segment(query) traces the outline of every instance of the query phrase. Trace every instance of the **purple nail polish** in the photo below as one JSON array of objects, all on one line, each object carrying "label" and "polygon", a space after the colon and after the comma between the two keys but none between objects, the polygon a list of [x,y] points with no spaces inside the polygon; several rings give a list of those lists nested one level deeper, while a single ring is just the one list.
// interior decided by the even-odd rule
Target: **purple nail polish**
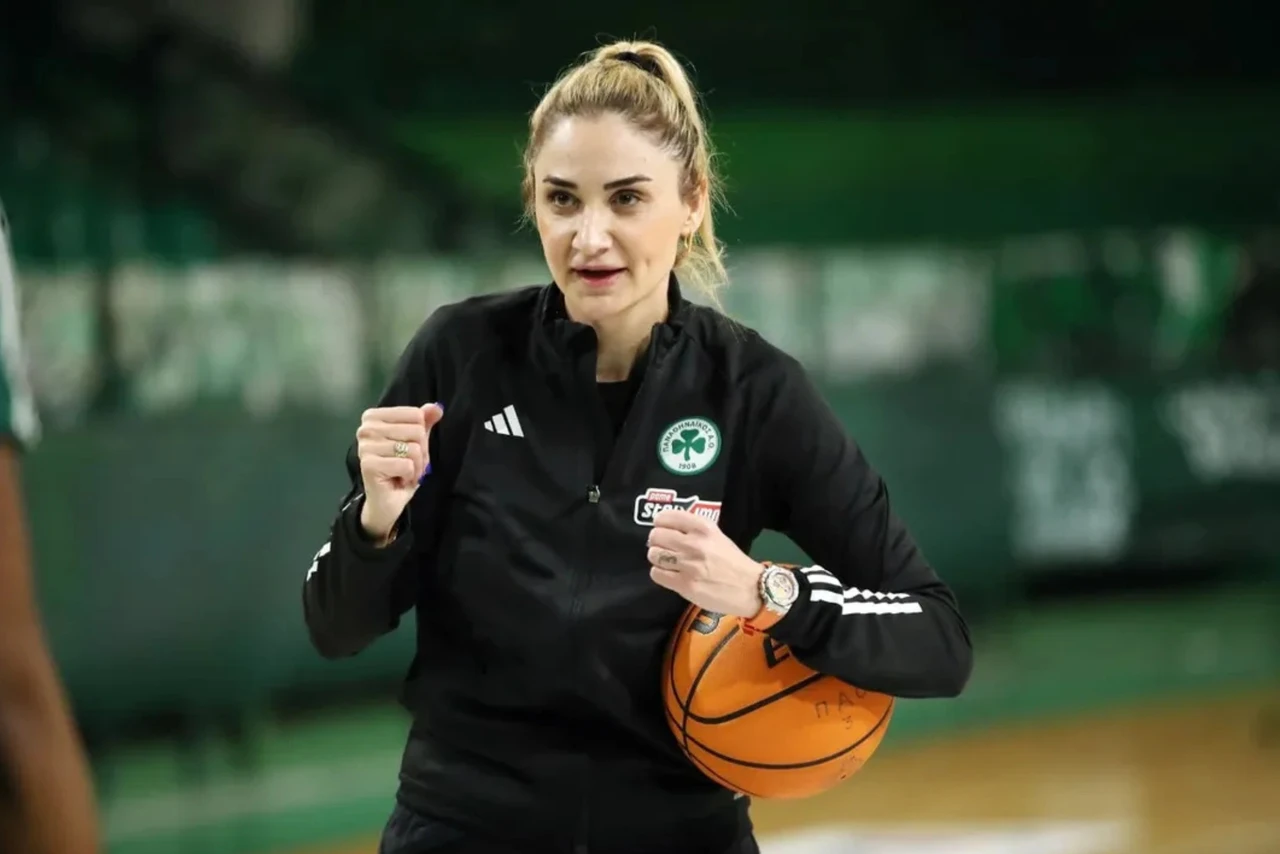
[{"label": "purple nail polish", "polygon": [[[420,484],[425,481],[426,477],[432,473],[432,464],[428,460],[423,474],[419,481]],[[439,406],[443,416],[444,408],[444,404],[437,400],[434,405]]]}]

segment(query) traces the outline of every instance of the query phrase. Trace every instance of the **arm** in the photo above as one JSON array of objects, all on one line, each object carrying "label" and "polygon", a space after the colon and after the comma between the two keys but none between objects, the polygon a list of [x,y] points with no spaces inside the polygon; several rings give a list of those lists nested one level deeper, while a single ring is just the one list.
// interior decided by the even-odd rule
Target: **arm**
[{"label": "arm", "polygon": [[[397,628],[402,616],[415,604],[420,559],[432,551],[439,504],[446,491],[438,447],[440,430],[432,430],[429,439],[432,472],[420,485],[395,526],[390,542],[379,542],[370,537],[361,522],[364,485],[355,443],[349,449],[345,461],[351,486],[330,528],[329,537],[315,556],[303,583],[304,616],[313,645],[326,659],[355,655],[381,636]],[[438,312],[423,325],[403,353],[376,407],[415,406],[440,400],[445,391],[438,381],[442,347],[442,312]]]},{"label": "arm", "polygon": [[973,668],[969,633],[952,593],[926,561],[904,525],[892,512],[887,488],[798,363],[788,359],[788,367],[764,408],[762,432],[758,440],[766,525],[787,535],[817,563],[799,571],[800,597],[768,633],[791,648],[799,660],[818,671],[833,675],[861,688],[902,697],[946,697],[960,694]]},{"label": "arm", "polygon": [[[355,655],[381,636],[397,628],[401,618],[413,605],[416,597],[414,575],[419,549],[415,548],[414,523],[408,508],[398,523],[396,539],[385,545],[375,542],[363,529],[360,520],[362,490],[359,466],[353,449],[348,452],[347,468],[353,485],[331,526],[328,539],[314,557],[303,584],[304,617],[312,644],[323,657],[333,659]],[[417,495],[428,491],[425,482]]]},{"label": "arm", "polygon": [[[18,339],[18,295],[8,244],[4,212],[0,208],[0,802],[0,812],[8,819],[0,828],[0,849],[43,854],[93,854],[98,851],[98,826],[90,769],[43,630],[33,588],[32,569],[27,539],[15,439],[32,440],[39,427],[30,393],[23,380]],[[6,838],[7,831],[20,838]]]},{"label": "arm", "polygon": [[98,825],[90,772],[56,668],[45,639],[34,596],[19,482],[17,456],[9,442],[0,439],[0,626],[4,627],[0,634],[0,772],[7,776],[16,797],[17,823],[23,841],[0,840],[0,848],[51,854],[90,854],[97,851]]}]

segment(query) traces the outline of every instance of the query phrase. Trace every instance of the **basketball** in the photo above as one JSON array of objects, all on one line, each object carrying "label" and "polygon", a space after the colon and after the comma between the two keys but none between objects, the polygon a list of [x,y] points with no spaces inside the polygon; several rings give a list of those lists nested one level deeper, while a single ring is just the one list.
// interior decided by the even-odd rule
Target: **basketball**
[{"label": "basketball", "polygon": [[705,774],[728,789],[756,798],[803,798],[825,791],[857,772],[878,748],[887,730],[894,706],[893,697],[856,688],[833,677],[821,675],[797,661],[788,648],[762,633],[746,635],[736,617],[725,617],[693,606],[683,615],[668,648],[664,670],[663,694],[668,722],[684,754]]}]

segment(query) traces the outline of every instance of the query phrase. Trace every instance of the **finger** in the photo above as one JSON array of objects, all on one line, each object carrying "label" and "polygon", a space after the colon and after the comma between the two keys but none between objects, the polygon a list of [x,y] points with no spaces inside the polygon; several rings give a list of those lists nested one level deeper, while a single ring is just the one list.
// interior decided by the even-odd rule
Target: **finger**
[{"label": "finger", "polygon": [[676,553],[662,548],[650,547],[647,552],[647,559],[651,565],[672,571],[678,571],[680,566],[680,558]]},{"label": "finger", "polygon": [[680,573],[671,571],[660,567],[651,567],[650,572],[651,579],[660,586],[678,592],[680,592],[685,583]]},{"label": "finger", "polygon": [[413,460],[408,458],[386,457],[370,457],[361,459],[361,470],[365,475],[396,482],[401,485],[411,482],[415,484],[419,481],[420,472]]},{"label": "finger", "polygon": [[667,509],[660,512],[654,519],[655,528],[660,528],[687,533],[705,530],[710,523],[701,517],[684,510]]},{"label": "finger", "polygon": [[[369,440],[360,442],[358,452],[361,459],[368,457],[376,457],[409,459],[414,463],[415,469],[420,470],[425,466],[426,451],[425,447],[416,442],[398,442],[387,440]],[[396,453],[397,449],[403,443],[405,454]]]},{"label": "finger", "polygon": [[406,406],[372,408],[365,411],[362,415],[362,422],[372,422],[422,424],[422,415],[420,407]]},{"label": "finger", "polygon": [[678,531],[668,528],[655,528],[649,534],[647,545],[652,549],[656,548],[675,554],[685,566],[692,562],[698,561],[706,556],[707,548],[707,541],[691,534]]},{"label": "finger", "polygon": [[420,407],[420,414],[421,422],[429,433],[431,428],[443,418],[444,414],[444,408],[442,404],[436,403],[430,403]]},{"label": "finger", "polygon": [[425,428],[424,437],[424,465],[422,472],[421,479],[425,479],[432,471],[432,466],[430,458],[429,441],[432,428],[443,418],[444,408],[441,403],[425,404],[420,410],[420,415]]},{"label": "finger", "polygon": [[647,545],[679,552],[685,547],[687,535],[674,529],[654,527],[650,532],[647,541]]},{"label": "finger", "polygon": [[412,424],[400,422],[370,421],[361,425],[357,432],[357,438],[375,440],[382,439],[394,441],[416,442],[425,445],[427,440],[427,431],[419,424]]}]

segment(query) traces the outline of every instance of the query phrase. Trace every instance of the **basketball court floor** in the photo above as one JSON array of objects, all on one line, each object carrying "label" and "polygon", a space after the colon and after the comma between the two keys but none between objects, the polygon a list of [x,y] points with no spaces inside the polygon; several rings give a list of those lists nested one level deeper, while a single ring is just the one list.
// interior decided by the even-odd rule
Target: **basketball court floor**
[{"label": "basketball court floor", "polygon": [[[757,802],[753,812],[765,854],[1280,854],[1280,694],[1242,696],[1181,706],[1167,704],[1053,722],[1028,723],[889,750],[873,758],[858,776],[826,795],[798,802]],[[373,839],[354,844],[297,854],[372,854],[377,848]]]}]

